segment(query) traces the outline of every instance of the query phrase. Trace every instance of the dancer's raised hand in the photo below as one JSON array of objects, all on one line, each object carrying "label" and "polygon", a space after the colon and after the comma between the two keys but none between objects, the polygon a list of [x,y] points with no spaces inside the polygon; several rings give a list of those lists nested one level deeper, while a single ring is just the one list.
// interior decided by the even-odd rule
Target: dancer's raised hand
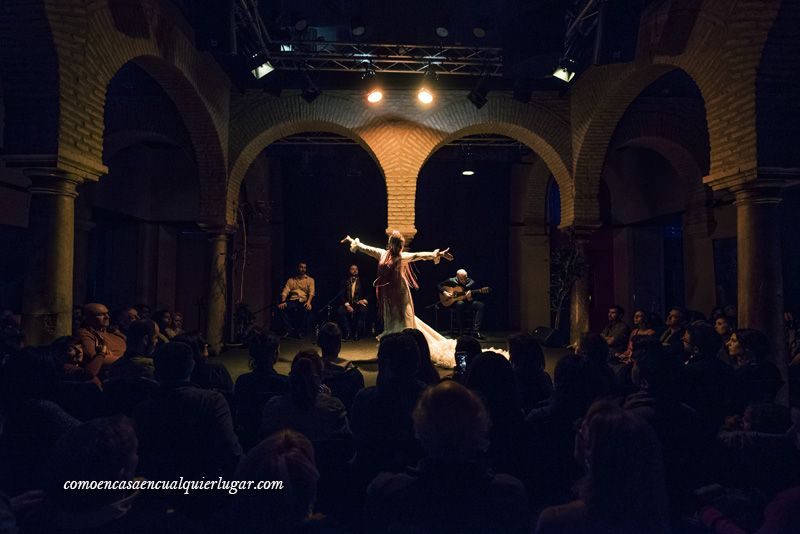
[{"label": "dancer's raised hand", "polygon": [[340,243],[344,243],[347,242],[351,243],[353,242],[353,238],[352,238],[348,235],[340,241]]},{"label": "dancer's raised hand", "polygon": [[445,259],[449,261],[451,261],[455,258],[453,256],[449,251],[449,247],[439,252],[439,255]]}]

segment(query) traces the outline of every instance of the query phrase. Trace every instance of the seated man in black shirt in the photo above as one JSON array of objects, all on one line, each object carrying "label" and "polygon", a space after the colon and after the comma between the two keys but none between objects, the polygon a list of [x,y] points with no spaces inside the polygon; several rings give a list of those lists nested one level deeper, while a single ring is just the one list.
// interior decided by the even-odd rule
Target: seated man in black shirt
[{"label": "seated man in black shirt", "polygon": [[366,292],[358,273],[358,265],[352,264],[349,268],[349,276],[341,282],[341,295],[342,303],[337,310],[337,321],[342,332],[344,340],[349,339],[357,340],[364,335],[368,301],[366,298]]},{"label": "seated man in black shirt", "polygon": [[473,310],[473,325],[476,338],[481,340],[485,338],[480,332],[483,316],[484,306],[483,302],[474,299],[475,292],[472,291],[475,285],[474,280],[467,277],[467,271],[463,269],[459,269],[454,277],[445,280],[438,284],[438,291],[448,297],[454,296],[453,290],[459,288],[467,292],[465,298],[454,303],[453,308],[453,312],[455,315],[457,329],[459,334],[463,333],[463,320],[464,312],[468,310]]},{"label": "seated man in black shirt", "polygon": [[609,346],[609,351],[615,355],[626,351],[627,347],[630,332],[628,326],[623,322],[624,310],[621,306],[614,304],[609,308],[608,315],[608,323],[601,332],[601,336]]}]

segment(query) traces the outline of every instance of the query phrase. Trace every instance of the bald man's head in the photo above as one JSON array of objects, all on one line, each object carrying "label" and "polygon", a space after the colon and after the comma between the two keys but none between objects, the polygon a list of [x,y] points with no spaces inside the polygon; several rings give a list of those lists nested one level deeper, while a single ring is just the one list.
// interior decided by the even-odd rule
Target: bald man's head
[{"label": "bald man's head", "polygon": [[456,276],[459,281],[463,283],[467,278],[467,271],[463,269],[459,269],[456,273]]},{"label": "bald man's head", "polygon": [[100,303],[89,303],[84,306],[83,311],[83,320],[85,324],[91,328],[98,330],[102,330],[108,327],[110,322],[109,310],[106,306]]}]

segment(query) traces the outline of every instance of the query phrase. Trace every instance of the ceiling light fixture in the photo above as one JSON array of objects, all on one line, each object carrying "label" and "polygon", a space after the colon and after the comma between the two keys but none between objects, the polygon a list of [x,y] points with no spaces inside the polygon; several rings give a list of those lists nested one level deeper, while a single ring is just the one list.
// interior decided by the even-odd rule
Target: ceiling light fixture
[{"label": "ceiling light fixture", "polygon": [[434,65],[429,63],[424,76],[422,84],[417,94],[418,99],[422,104],[427,105],[431,104],[434,100],[433,87],[436,76]]},{"label": "ceiling light fixture", "polygon": [[374,68],[370,62],[365,62],[365,71],[362,76],[362,81],[365,91],[365,97],[368,103],[373,104],[379,103],[383,98],[383,91],[378,83],[376,74]]},{"label": "ceiling light fixture", "polygon": [[552,75],[556,78],[568,83],[573,79],[576,73],[575,70],[575,62],[568,58],[563,58],[560,62],[558,66],[555,70]]}]

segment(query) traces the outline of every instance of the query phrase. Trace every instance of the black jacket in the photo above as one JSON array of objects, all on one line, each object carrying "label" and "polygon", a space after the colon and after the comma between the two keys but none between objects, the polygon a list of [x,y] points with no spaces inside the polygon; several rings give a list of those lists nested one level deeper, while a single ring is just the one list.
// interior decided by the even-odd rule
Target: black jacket
[{"label": "black jacket", "polygon": [[352,305],[356,302],[363,299],[369,299],[360,277],[356,277],[356,283],[355,298],[351,299],[350,287],[351,285],[351,277],[348,277],[341,282],[341,300],[342,304],[349,303]]}]

